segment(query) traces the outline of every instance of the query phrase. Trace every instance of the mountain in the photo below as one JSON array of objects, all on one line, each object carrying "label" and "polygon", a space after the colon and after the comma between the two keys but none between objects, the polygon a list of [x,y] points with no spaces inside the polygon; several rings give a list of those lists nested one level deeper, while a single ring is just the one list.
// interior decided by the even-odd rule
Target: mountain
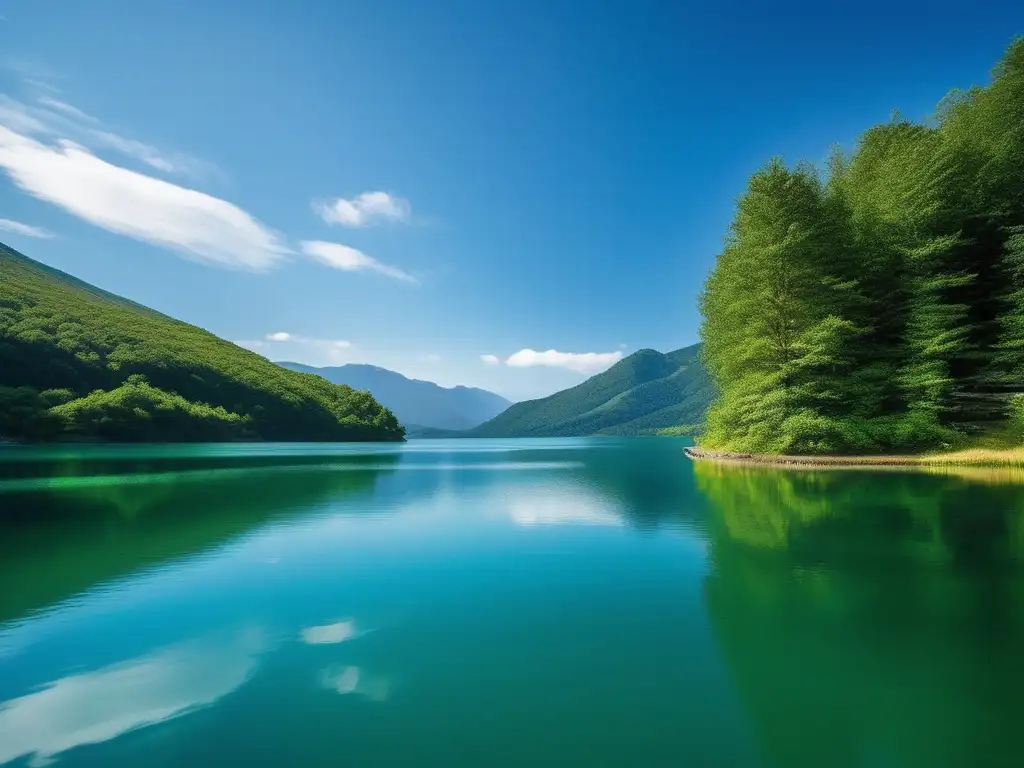
[{"label": "mountain", "polygon": [[623,359],[607,370],[578,385],[545,398],[517,403],[493,419],[462,435],[476,437],[526,437],[577,436],[597,434],[622,435],[652,434],[663,428],[701,423],[714,393],[712,384],[698,359],[699,344],[665,354],[649,349],[640,350]]},{"label": "mountain", "polygon": [[43,265],[0,243],[0,436],[24,440],[77,439],[128,441],[280,440],[293,441],[401,440],[405,434],[394,415],[365,392],[328,383],[320,377],[289,371],[233,343]]},{"label": "mountain", "polygon": [[382,404],[393,412],[401,423],[413,433],[425,429],[462,430],[470,429],[494,417],[513,404],[504,398],[486,390],[461,386],[445,388],[428,381],[410,379],[399,373],[372,365],[355,364],[318,368],[291,362],[277,363],[290,370],[316,374],[336,384],[344,384],[359,390],[368,391]]}]

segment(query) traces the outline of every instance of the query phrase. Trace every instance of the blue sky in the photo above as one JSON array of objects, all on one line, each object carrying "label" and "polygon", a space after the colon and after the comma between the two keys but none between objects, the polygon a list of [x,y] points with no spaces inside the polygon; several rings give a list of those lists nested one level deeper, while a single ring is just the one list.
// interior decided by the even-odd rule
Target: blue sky
[{"label": "blue sky", "polygon": [[1014,34],[1024,34],[1024,5],[1017,3],[872,2],[833,4],[564,0],[408,0],[271,2],[108,0],[57,4],[26,0],[0,0],[0,239],[34,258],[278,359],[319,365],[366,361],[446,385],[475,384],[520,400],[570,386],[641,346],[668,351],[697,341],[696,298],[748,176],[774,154],[817,161],[896,109],[923,118],[950,88],[981,84]]}]

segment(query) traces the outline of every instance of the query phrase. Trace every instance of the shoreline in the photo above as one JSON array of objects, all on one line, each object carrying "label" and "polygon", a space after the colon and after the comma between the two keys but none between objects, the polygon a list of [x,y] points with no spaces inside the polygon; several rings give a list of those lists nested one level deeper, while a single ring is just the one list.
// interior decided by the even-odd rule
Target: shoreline
[{"label": "shoreline", "polygon": [[913,455],[873,455],[855,456],[833,455],[781,455],[729,452],[709,450],[687,445],[683,453],[692,460],[797,468],[913,468],[943,467],[1024,468],[1024,449],[996,450],[976,449],[953,452],[945,454],[937,453]]}]

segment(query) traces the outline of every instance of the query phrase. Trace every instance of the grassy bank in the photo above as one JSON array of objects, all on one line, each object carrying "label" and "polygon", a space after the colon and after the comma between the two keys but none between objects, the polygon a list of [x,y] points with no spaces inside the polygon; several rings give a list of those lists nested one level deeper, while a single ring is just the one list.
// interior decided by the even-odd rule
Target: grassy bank
[{"label": "grassy bank", "polygon": [[1024,468],[1024,446],[1006,449],[991,449],[977,448],[945,453],[932,453],[912,455],[874,455],[856,456],[834,455],[811,456],[718,452],[690,446],[683,450],[690,459],[746,463],[772,466],[827,467],[841,468],[846,467],[947,467]]}]

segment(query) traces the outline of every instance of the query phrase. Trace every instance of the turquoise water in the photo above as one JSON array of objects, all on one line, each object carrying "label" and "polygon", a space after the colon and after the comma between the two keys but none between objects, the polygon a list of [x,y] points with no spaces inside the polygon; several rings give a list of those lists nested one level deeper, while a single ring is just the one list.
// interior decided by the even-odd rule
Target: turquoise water
[{"label": "turquoise water", "polygon": [[1024,764],[1018,738],[1024,678],[1024,480],[1002,472],[966,477],[887,472],[796,472],[690,464],[676,439],[413,441],[403,446],[239,445],[0,448],[0,765],[133,766],[619,766],[987,766]]}]

